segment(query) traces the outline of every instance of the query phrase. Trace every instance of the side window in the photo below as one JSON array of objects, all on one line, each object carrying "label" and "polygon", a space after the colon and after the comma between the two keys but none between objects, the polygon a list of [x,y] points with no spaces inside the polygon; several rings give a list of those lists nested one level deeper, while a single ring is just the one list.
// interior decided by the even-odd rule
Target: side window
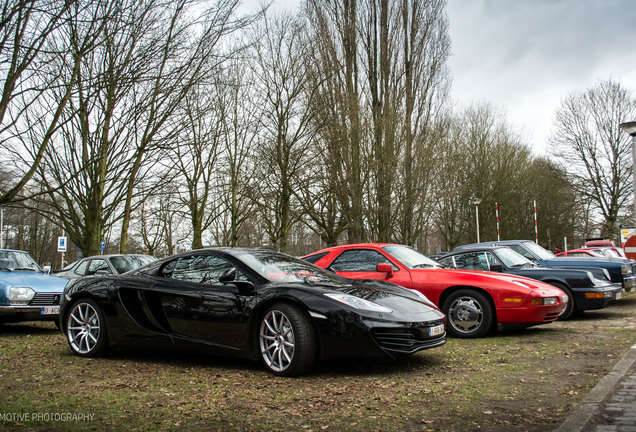
[{"label": "side window", "polygon": [[487,269],[490,269],[490,266],[500,264],[496,257],[495,257],[490,253],[486,253],[487,265]]},{"label": "side window", "polygon": [[[172,279],[180,280],[197,283],[202,283],[210,285],[220,285],[219,278],[225,271],[235,267],[233,264],[223,258],[211,255],[203,255],[199,256],[190,256],[181,258],[174,262],[174,267],[170,272],[167,265],[162,272],[169,278],[171,273]],[[246,277],[237,271],[237,280],[247,280]]]},{"label": "side window", "polygon": [[75,273],[82,276],[86,274],[87,269],[89,261],[84,261],[80,263],[74,272]]},{"label": "side window", "polygon": [[95,259],[91,260],[89,265],[87,275],[94,275],[96,272],[101,271],[105,271],[109,274],[112,274],[112,271],[104,259]]},{"label": "side window", "polygon": [[482,252],[483,253],[478,253],[476,257],[476,269],[479,270],[484,270],[486,271],[490,269],[488,262],[487,254]]},{"label": "side window", "polygon": [[[392,264],[391,262],[379,252],[373,250],[359,249],[354,250],[349,250],[345,251],[333,261],[330,267],[333,271],[340,272],[373,272],[377,271],[377,264],[382,263]],[[394,265],[394,271],[398,270]]]},{"label": "side window", "polygon": [[457,268],[475,270],[488,270],[489,268],[484,253],[468,253],[456,256],[455,261]]},{"label": "side window", "polygon": [[447,257],[447,258],[439,260],[438,262],[443,266],[449,268],[454,268],[455,266],[453,261],[453,257]]}]

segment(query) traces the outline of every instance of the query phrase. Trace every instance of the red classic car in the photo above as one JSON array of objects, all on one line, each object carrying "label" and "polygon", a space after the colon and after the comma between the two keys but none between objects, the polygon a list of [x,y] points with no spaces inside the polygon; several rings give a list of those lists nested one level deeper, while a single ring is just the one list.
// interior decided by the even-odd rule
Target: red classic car
[{"label": "red classic car", "polygon": [[589,248],[582,248],[578,249],[573,249],[566,251],[561,252],[554,254],[558,257],[587,257],[602,258],[606,258],[605,255],[594,250]]},{"label": "red classic car", "polygon": [[489,333],[496,325],[500,327],[524,327],[554,321],[566,305],[567,295],[560,289],[533,279],[493,272],[446,269],[436,262],[407,246],[396,244],[367,243],[330,247],[301,258],[349,279],[371,279],[394,283],[420,292],[437,305],[447,316],[447,332],[458,337],[480,337]]}]

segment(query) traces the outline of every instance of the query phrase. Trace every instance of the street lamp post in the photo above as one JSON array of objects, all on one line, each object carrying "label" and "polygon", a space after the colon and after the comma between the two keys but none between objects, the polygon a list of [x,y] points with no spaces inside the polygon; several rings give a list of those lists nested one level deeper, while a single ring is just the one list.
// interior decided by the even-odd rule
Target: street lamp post
[{"label": "street lamp post", "polygon": [[477,243],[480,243],[479,224],[479,213],[478,208],[479,204],[483,201],[481,200],[483,199],[474,197],[470,199],[470,201],[474,206],[475,204],[476,214],[476,221],[477,239]]},{"label": "street lamp post", "polygon": [[635,221],[634,226],[636,229],[636,121],[629,121],[629,122],[620,123],[619,127],[624,131],[628,133],[632,138],[632,150],[633,172],[633,197],[634,215]]}]

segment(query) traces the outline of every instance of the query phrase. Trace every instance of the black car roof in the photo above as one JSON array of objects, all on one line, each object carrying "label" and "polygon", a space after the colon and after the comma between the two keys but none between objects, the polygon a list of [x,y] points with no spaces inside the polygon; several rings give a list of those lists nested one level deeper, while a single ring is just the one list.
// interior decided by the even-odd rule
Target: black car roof
[{"label": "black car roof", "polygon": [[513,245],[523,243],[532,242],[528,240],[502,240],[500,241],[492,241],[476,243],[469,244],[458,246],[453,249],[452,253],[468,250],[472,250],[480,248],[497,247],[505,247],[509,245]]}]

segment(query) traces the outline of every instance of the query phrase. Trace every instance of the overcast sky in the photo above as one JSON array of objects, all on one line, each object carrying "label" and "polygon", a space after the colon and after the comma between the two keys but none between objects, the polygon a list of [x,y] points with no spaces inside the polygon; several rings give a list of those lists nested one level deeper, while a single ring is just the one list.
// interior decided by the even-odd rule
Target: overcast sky
[{"label": "overcast sky", "polygon": [[[553,123],[553,115],[563,97],[575,91],[582,91],[601,80],[611,79],[619,82],[636,95],[636,0],[448,0],[447,11],[450,23],[452,50],[449,66],[453,79],[452,96],[458,110],[473,103],[487,102],[497,107],[537,154],[544,154]],[[294,9],[301,0],[274,0],[276,9]],[[257,4],[259,0],[246,0],[246,4]]]},{"label": "overcast sky", "polygon": [[449,0],[447,8],[453,52],[449,65],[453,78],[452,95],[460,108],[474,102],[489,102],[500,108],[506,115],[510,123],[519,130],[536,153],[544,153],[547,139],[553,125],[553,115],[562,98],[570,93],[588,88],[601,80],[613,79],[636,94],[636,0]]}]

